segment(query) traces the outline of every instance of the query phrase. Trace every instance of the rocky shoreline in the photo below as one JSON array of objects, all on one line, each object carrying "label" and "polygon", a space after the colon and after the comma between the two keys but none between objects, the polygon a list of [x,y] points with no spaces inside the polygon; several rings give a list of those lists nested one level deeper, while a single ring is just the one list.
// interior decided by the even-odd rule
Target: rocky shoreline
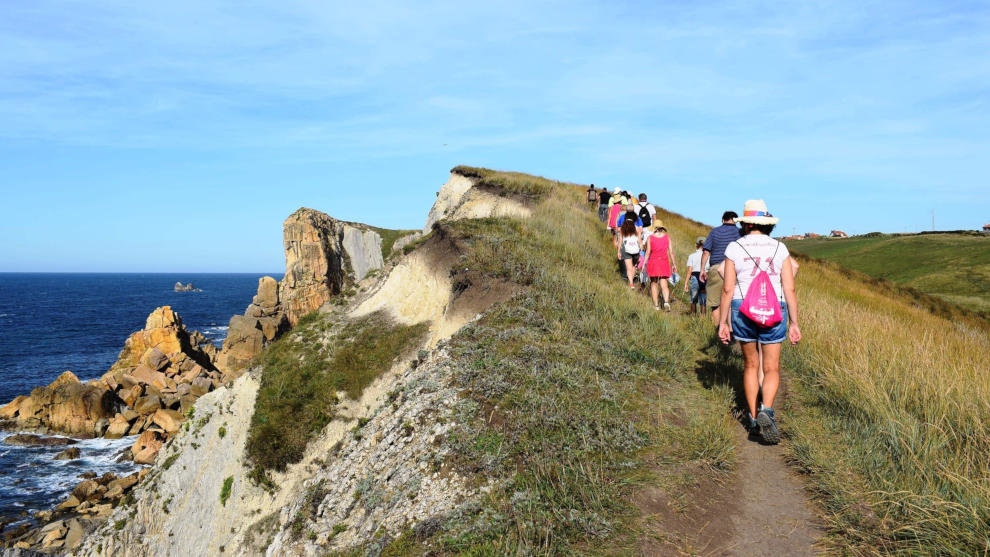
[{"label": "rocky shoreline", "polygon": [[[0,429],[19,432],[11,443],[73,444],[72,438],[37,436],[66,435],[81,439],[139,436],[124,456],[143,466],[154,463],[164,445],[186,422],[198,398],[238,378],[261,351],[306,315],[373,270],[382,268],[381,237],[369,226],[339,221],[312,209],[300,208],[284,222],[286,273],[281,283],[268,276],[260,278],[257,293],[243,315],[232,316],[223,345],[219,350],[197,331],[187,331],[179,315],[168,306],[157,307],[148,317],[144,328],[128,336],[115,364],[98,380],[82,382],[69,370],[47,386],[38,387],[0,407]],[[83,479],[68,498],[52,510],[35,513],[36,526],[20,518],[0,520],[0,542],[4,547],[55,553],[75,548],[84,535],[101,523],[148,471],[144,469],[121,479],[112,475]],[[195,286],[176,283],[175,291],[195,291]]]}]

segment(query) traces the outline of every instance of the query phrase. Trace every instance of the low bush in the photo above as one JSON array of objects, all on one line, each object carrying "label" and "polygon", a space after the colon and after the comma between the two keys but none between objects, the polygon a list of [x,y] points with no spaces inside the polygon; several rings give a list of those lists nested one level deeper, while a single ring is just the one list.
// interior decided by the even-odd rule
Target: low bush
[{"label": "low bush", "polygon": [[373,314],[353,322],[335,325],[328,315],[315,313],[302,318],[294,330],[268,347],[259,358],[258,363],[263,369],[247,442],[247,454],[250,461],[261,470],[284,470],[287,465],[300,459],[309,440],[333,418],[339,392],[356,399],[365,387],[390,367],[397,358],[418,346],[427,332],[426,324],[408,326],[392,323],[384,314]]}]

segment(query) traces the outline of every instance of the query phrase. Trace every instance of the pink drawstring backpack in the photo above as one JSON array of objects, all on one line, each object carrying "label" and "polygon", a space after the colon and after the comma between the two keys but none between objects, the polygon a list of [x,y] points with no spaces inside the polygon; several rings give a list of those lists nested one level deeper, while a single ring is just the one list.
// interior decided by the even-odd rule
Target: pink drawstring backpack
[{"label": "pink drawstring backpack", "polygon": [[[743,246],[743,250],[756,264],[759,272],[749,286],[747,291],[743,297],[740,307],[740,312],[758,325],[764,328],[774,327],[782,321],[782,314],[777,295],[767,272],[759,266],[759,259],[753,258]],[[769,260],[771,265],[775,257],[780,245],[778,241],[774,254]]]}]

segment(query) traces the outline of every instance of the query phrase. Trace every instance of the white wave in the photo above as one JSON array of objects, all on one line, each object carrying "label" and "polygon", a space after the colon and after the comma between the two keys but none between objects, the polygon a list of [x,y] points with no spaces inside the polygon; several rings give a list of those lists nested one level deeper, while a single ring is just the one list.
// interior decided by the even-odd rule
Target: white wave
[{"label": "white wave", "polygon": [[[5,445],[9,449],[0,455],[0,466],[13,471],[9,476],[4,477],[4,481],[10,488],[8,494],[14,499],[45,493],[57,499],[64,497],[81,480],[79,476],[85,472],[92,472],[100,476],[110,471],[120,477],[130,474],[144,467],[130,461],[116,462],[121,452],[133,445],[138,436],[131,436],[118,439],[99,438],[80,440],[75,444],[62,446],[26,447]],[[80,458],[71,460],[54,460],[54,456],[69,446],[80,449]],[[2,432],[0,440],[15,433]]]}]

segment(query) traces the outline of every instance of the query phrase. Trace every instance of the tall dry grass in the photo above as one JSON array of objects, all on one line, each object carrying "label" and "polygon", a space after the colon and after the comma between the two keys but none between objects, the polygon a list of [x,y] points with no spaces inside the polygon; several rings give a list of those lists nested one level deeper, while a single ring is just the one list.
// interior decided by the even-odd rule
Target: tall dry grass
[{"label": "tall dry grass", "polygon": [[[897,553],[959,555],[983,554],[990,550],[990,340],[984,328],[970,320],[951,320],[933,313],[900,292],[891,292],[836,266],[805,259],[796,280],[804,340],[797,348],[784,348],[784,373],[792,388],[782,402],[782,426],[789,439],[785,449],[808,474],[824,510],[830,549],[855,554]],[[709,228],[677,214],[660,211],[675,239],[690,242]]]},{"label": "tall dry grass", "polygon": [[786,351],[785,367],[799,379],[800,398],[794,408],[806,407],[819,420],[798,419],[791,430],[795,454],[819,479],[836,543],[857,552],[911,552],[968,555],[987,550],[990,530],[990,339],[983,330],[937,317],[901,301],[878,294],[824,266],[806,262],[798,279],[804,341],[801,350]]}]

